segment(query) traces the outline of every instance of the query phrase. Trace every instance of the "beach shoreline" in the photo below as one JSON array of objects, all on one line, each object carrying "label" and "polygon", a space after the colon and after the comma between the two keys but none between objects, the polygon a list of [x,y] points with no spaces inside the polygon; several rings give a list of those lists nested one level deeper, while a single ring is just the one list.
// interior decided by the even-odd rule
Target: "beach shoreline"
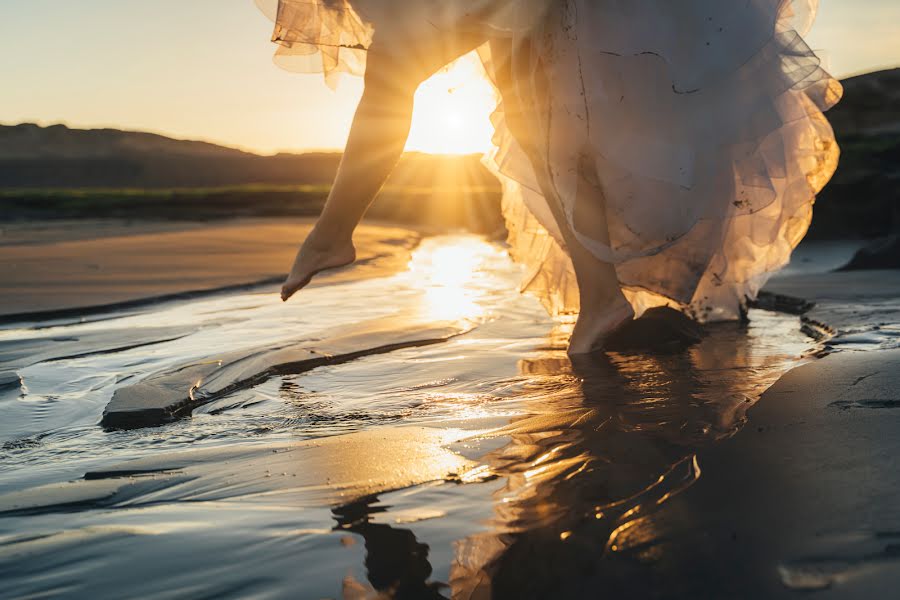
[{"label": "beach shoreline", "polygon": [[[309,218],[260,219],[256,218],[213,222],[92,220],[31,222],[7,228],[0,240],[4,259],[0,264],[0,323],[75,317],[111,310],[131,308],[164,301],[186,299],[217,293],[266,287],[276,293],[301,243],[315,222]],[[322,273],[311,285],[330,285],[342,280],[381,277],[403,270],[422,234],[419,230],[369,222],[360,227],[355,238],[359,260],[353,270],[345,269]]]},{"label": "beach shoreline", "polygon": [[[204,501],[261,523],[252,530],[229,532],[228,553],[264,534],[276,539],[310,535],[316,556],[351,533],[364,540],[368,556],[394,552],[378,547],[378,496],[403,507],[384,535],[436,535],[447,543],[431,551],[436,575],[456,587],[505,580],[505,570],[532,555],[529,585],[565,585],[650,597],[770,597],[793,597],[797,590],[827,590],[828,598],[883,594],[896,584],[899,563],[891,552],[900,523],[892,504],[896,442],[900,349],[900,279],[891,271],[833,272],[848,245],[822,262],[800,260],[765,290],[815,303],[803,318],[822,324],[818,341],[803,336],[800,316],[755,310],[749,324],[720,324],[695,348],[671,355],[635,352],[571,362],[564,355],[565,339],[533,299],[517,294],[503,248],[472,238],[433,244],[419,231],[369,224],[360,231],[361,264],[319,278],[296,312],[276,301],[277,279],[310,222],[256,221],[111,226],[98,239],[89,239],[89,227],[67,231],[40,224],[42,234],[2,246],[30,259],[25,270],[8,271],[3,285],[12,290],[17,272],[48,282],[51,316],[98,310],[97,303],[71,304],[110,291],[137,312],[111,311],[111,324],[76,328],[51,320],[11,326],[5,357],[16,380],[3,389],[9,404],[53,387],[54,369],[73,368],[75,382],[100,380],[92,415],[135,412],[139,429],[112,432],[88,415],[79,434],[127,446],[145,438],[182,439],[170,448],[136,446],[120,460],[102,457],[84,441],[79,462],[29,474],[27,466],[0,478],[0,531],[40,569],[60,553],[79,555],[51,532],[70,529],[102,544],[110,523],[149,517],[157,504],[203,523]],[[504,489],[511,507],[542,513],[546,501],[560,513],[513,534],[503,509],[491,509]],[[505,275],[475,301],[457,293],[479,288],[474,252],[505,265]],[[283,434],[255,442],[245,434],[216,446],[202,443],[224,424]],[[597,508],[585,500],[599,482],[626,501],[590,513],[587,527],[580,512]],[[2,448],[12,458],[40,449],[45,435],[23,433]],[[282,527],[300,509],[319,512],[310,527],[290,536]],[[181,545],[200,549],[212,538],[170,526]],[[197,292],[193,274],[224,254],[228,258]],[[175,408],[162,419],[142,420],[145,408],[161,399]],[[330,423],[324,435],[294,438],[307,420]],[[463,406],[430,420],[417,409],[447,402]],[[48,288],[22,287],[19,303],[38,304]],[[26,523],[51,537],[38,549],[21,533]],[[206,335],[224,319],[238,322],[233,332],[217,338]],[[249,501],[283,513],[279,522],[246,508]],[[127,539],[117,540],[123,557],[150,547]],[[389,312],[374,321],[362,321],[377,297]],[[17,589],[30,593],[44,589],[26,576],[16,576]],[[75,577],[82,589],[105,590],[103,580]],[[116,280],[131,267],[146,272],[142,282]],[[108,261],[88,280],[78,278],[92,261]],[[412,405],[389,409],[396,396],[412,395]],[[456,324],[434,330],[449,308]],[[560,562],[554,573],[540,571],[547,557]],[[335,417],[315,414],[328,404],[340,408]],[[478,516],[461,517],[450,508],[461,504]],[[333,590],[330,575],[315,579],[322,590]],[[146,348],[146,352],[106,363],[102,360]],[[495,414],[486,407],[521,401],[527,399]],[[22,432],[51,425],[36,423],[22,422]],[[479,302],[495,303],[474,319]],[[78,359],[97,356],[89,370]],[[517,473],[535,472],[531,485]],[[528,385],[540,386],[530,404]],[[586,559],[602,555],[586,572]],[[69,273],[57,282],[47,273]],[[69,524],[69,510],[83,526]],[[335,519],[334,532],[320,526]],[[633,496],[633,485],[650,485]]]}]

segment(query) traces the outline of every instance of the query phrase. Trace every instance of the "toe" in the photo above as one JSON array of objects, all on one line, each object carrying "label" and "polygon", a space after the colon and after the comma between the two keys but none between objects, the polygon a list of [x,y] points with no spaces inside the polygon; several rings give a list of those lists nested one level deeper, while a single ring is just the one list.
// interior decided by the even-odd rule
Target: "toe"
[{"label": "toe", "polygon": [[282,285],[281,294],[282,301],[286,301],[294,295],[298,291],[307,285],[312,277],[308,276],[300,280],[294,279],[289,279]]}]

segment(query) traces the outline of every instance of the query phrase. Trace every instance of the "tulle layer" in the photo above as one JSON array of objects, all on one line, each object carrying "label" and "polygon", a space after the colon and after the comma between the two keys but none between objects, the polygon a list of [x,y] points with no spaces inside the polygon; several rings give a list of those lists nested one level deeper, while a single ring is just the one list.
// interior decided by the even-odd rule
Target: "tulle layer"
[{"label": "tulle layer", "polygon": [[279,45],[275,58],[276,64],[288,70],[301,73],[322,73],[327,83],[333,87],[342,73],[361,76],[365,73],[366,52],[371,46],[376,31],[382,47],[402,53],[415,51],[416,39],[463,32],[483,34],[485,40],[494,35],[508,35],[508,29],[514,26],[522,30],[531,26],[524,13],[532,14],[531,22],[542,13],[547,0],[410,0],[401,2],[394,0],[254,0],[256,4],[275,24],[272,41]]},{"label": "tulle layer", "polygon": [[348,0],[255,0],[257,5],[275,24],[272,41],[279,45],[275,55],[275,63],[288,70],[304,73],[323,73],[328,83],[333,86],[339,73],[362,75],[365,69],[365,52],[371,44],[373,33],[373,24],[364,22]]},{"label": "tulle layer", "polygon": [[497,146],[492,161],[501,176],[520,185],[507,185],[504,205],[516,257],[530,265],[524,288],[537,292],[553,312],[578,311],[574,280],[562,246],[561,225],[552,218],[547,202],[562,204],[568,226],[579,242],[600,259],[615,264],[619,280],[637,311],[663,304],[675,306],[704,321],[738,318],[746,299],[755,297],[770,274],[785,265],[809,226],[815,195],[833,174],[839,153],[830,127],[822,113],[840,99],[841,86],[826,73],[795,27],[808,28],[815,4],[769,0],[736,3],[702,0],[680,2],[583,0],[552,5],[540,30],[512,46],[513,60],[523,72],[544,72],[542,77],[515,79],[520,103],[530,108],[527,138],[537,141],[527,161],[506,126],[502,105],[495,116]]},{"label": "tulle layer", "polygon": [[[338,72],[363,73],[366,50],[376,35],[382,44],[462,29],[480,29],[493,48],[509,48],[504,56],[493,55],[487,45],[479,51],[489,75],[509,61],[516,75],[510,93],[527,112],[526,126],[511,134],[503,100],[494,115],[495,148],[488,161],[501,178],[512,254],[529,267],[523,288],[536,292],[553,313],[578,311],[577,287],[560,231],[564,226],[599,259],[615,264],[621,285],[638,312],[661,303],[675,306],[702,320],[737,318],[746,299],[754,297],[770,274],[784,265],[810,223],[814,197],[835,170],[839,152],[824,112],[840,99],[841,86],[824,71],[802,37],[812,23],[817,3],[812,0],[682,0],[442,0],[396,3],[389,0],[280,0],[258,0],[276,20],[277,60],[292,70],[323,72],[330,81]],[[562,208],[564,223],[555,221],[551,202]]]}]

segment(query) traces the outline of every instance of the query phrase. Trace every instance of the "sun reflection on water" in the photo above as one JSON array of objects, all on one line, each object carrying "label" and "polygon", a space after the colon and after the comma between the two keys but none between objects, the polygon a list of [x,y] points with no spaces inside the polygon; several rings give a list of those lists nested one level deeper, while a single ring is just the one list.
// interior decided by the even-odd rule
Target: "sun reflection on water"
[{"label": "sun reflection on water", "polygon": [[488,262],[498,254],[498,249],[475,236],[461,236],[442,240],[440,244],[423,243],[413,254],[409,266],[408,275],[414,288],[422,291],[422,316],[427,319],[442,320],[477,319],[485,315],[486,309],[480,301],[488,291],[481,283],[485,279]]}]

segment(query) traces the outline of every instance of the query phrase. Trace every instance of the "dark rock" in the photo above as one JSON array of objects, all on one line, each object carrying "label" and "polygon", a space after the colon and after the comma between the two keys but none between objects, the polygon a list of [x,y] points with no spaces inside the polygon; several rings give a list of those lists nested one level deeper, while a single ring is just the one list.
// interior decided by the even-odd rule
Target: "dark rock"
[{"label": "dark rock", "polygon": [[646,311],[640,318],[625,325],[612,334],[605,345],[606,350],[619,351],[644,351],[659,352],[676,351],[692,345],[700,341],[703,336],[703,329],[701,325],[681,312],[668,307],[657,307]]},{"label": "dark rock", "polygon": [[859,250],[849,262],[838,270],[843,271],[883,269],[900,269],[900,234],[879,238]]},{"label": "dark rock", "polygon": [[767,291],[761,291],[755,300],[749,302],[749,307],[775,312],[800,315],[804,314],[815,307],[815,303],[797,297],[781,294],[772,293]]},{"label": "dark rock", "polygon": [[117,389],[104,411],[100,425],[108,429],[127,429],[161,425],[190,415],[193,409],[237,390],[252,387],[275,375],[300,373],[328,364],[335,364],[394,350],[443,342],[470,329],[472,325],[464,322],[444,322],[412,324],[401,319],[388,317],[357,324],[325,340],[294,342],[275,347],[268,346],[210,357],[199,363],[182,366],[153,375],[138,383]]},{"label": "dark rock", "polygon": [[13,389],[19,388],[21,385],[21,380],[18,374],[12,371],[4,371],[0,373],[0,390]]},{"label": "dark rock", "polygon": [[86,472],[83,479],[87,481],[108,479],[125,478],[130,478],[146,476],[151,476],[163,474],[172,474],[173,469],[157,468],[155,469],[123,469],[100,471],[96,471]]}]

